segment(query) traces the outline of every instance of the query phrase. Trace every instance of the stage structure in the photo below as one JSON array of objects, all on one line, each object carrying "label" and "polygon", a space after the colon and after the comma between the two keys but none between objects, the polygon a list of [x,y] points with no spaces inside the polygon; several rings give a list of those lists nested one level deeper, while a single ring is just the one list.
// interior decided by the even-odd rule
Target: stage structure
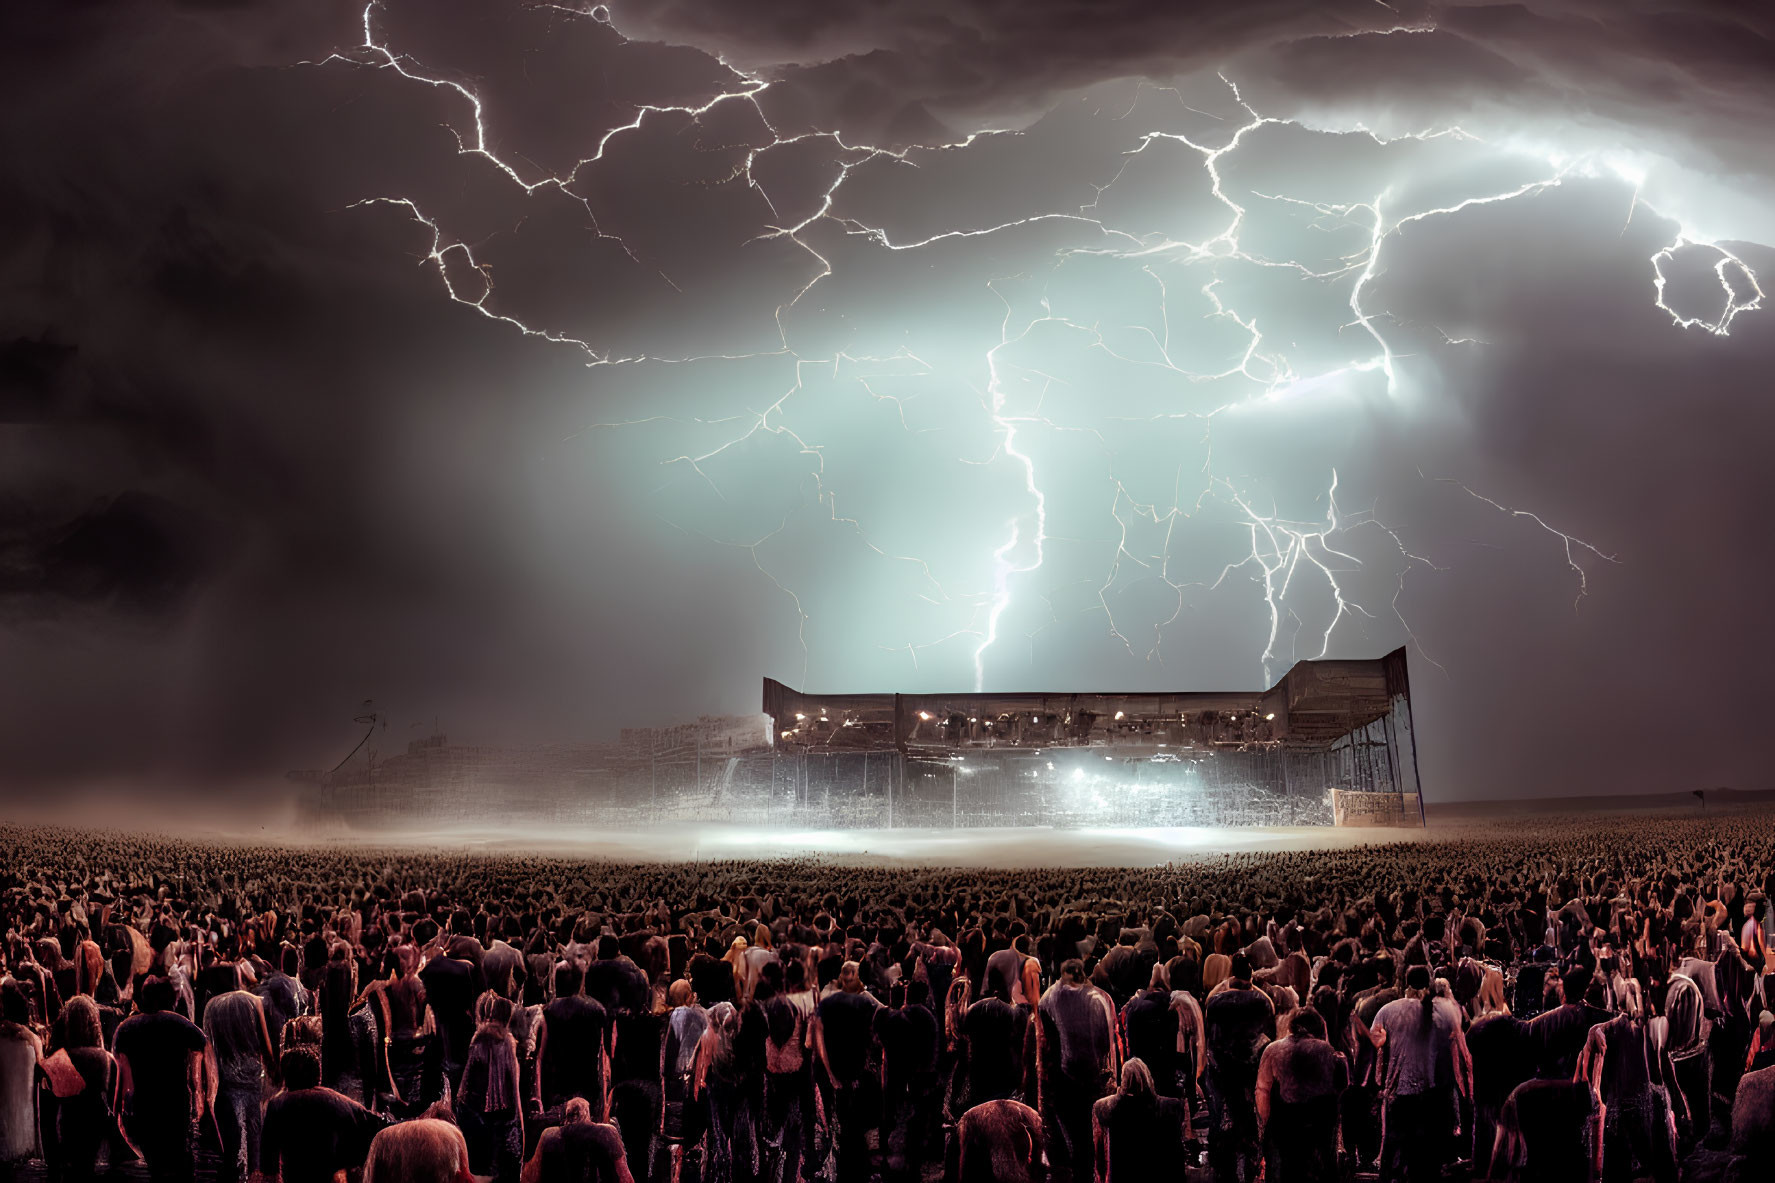
[{"label": "stage structure", "polygon": [[765,678],[762,708],[771,721],[773,822],[847,828],[1029,826],[1423,825],[1406,658],[1403,647],[1379,659],[1298,662],[1274,687],[1260,692],[805,694]]},{"label": "stage structure", "polygon": [[1268,691],[1235,693],[804,694],[766,679],[761,715],[706,717],[665,727],[625,729],[615,740],[538,748],[504,748],[457,744],[436,733],[384,755],[381,715],[366,715],[356,747],[331,770],[295,772],[304,824],[394,832],[415,827],[588,826],[617,831],[687,823],[798,830],[1016,826],[1109,827],[1269,825],[1419,825],[1422,821],[1405,654],[1402,649],[1376,661],[1302,661]]}]

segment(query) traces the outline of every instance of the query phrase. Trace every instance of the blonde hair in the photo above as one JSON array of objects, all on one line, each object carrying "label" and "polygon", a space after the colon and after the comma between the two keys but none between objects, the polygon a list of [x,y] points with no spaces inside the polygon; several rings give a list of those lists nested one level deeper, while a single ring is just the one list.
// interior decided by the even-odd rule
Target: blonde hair
[{"label": "blonde hair", "polygon": [[1500,1014],[1508,1016],[1511,1010],[1505,995],[1503,974],[1498,968],[1486,967],[1483,971],[1481,983],[1475,1001],[1478,1015]]}]

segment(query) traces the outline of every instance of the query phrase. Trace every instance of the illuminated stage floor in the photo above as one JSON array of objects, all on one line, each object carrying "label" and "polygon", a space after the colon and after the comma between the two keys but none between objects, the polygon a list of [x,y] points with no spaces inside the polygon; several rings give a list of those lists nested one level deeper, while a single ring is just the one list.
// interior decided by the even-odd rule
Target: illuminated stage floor
[{"label": "illuminated stage floor", "polygon": [[354,835],[339,841],[347,845],[392,845],[450,848],[502,853],[535,853],[626,861],[666,862],[817,857],[848,863],[984,866],[1143,866],[1248,851],[1331,849],[1422,839],[1427,831],[1315,827],[1183,827],[1136,829],[1068,829],[1036,828],[855,830],[797,831],[732,826],[675,824],[638,832],[553,827],[534,829],[447,829]]}]

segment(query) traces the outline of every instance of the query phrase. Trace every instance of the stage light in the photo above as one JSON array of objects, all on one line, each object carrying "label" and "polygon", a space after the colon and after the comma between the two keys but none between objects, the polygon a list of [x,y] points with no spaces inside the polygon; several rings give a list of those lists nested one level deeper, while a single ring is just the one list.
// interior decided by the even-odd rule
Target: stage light
[{"label": "stage light", "polygon": [[794,717],[798,721],[804,721],[807,717],[804,713],[796,713]]},{"label": "stage light", "polygon": [[918,713],[919,718],[923,721],[930,721],[933,717],[930,713],[921,710]]},{"label": "stage light", "polygon": [[1265,715],[1265,721],[1273,721],[1276,717],[1275,713],[1272,712]]},{"label": "stage light", "polygon": [[1114,715],[1114,720],[1119,721],[1123,720],[1125,716],[1125,712],[1118,710]]}]

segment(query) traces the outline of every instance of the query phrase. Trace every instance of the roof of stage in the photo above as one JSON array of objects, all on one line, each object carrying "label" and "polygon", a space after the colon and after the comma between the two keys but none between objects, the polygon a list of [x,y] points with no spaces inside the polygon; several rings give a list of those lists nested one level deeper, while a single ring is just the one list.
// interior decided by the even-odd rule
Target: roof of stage
[{"label": "roof of stage", "polygon": [[1104,747],[1128,750],[1128,755],[1254,746],[1322,747],[1410,703],[1405,651],[1403,647],[1377,659],[1301,661],[1268,690],[1220,692],[978,692],[806,694],[768,678],[763,681],[763,710],[773,718],[773,741],[782,751],[898,751],[919,756],[983,749],[1040,750],[1061,747]]}]

